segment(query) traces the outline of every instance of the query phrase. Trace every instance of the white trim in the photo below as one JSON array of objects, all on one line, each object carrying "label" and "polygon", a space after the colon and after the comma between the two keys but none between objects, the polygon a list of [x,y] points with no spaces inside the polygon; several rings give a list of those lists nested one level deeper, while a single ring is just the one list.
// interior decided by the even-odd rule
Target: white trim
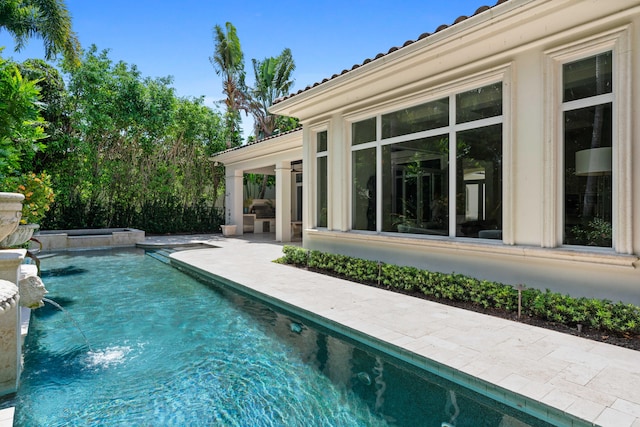
[{"label": "white trim", "polygon": [[[382,233],[383,219],[383,206],[382,199],[379,195],[383,188],[382,176],[381,151],[383,146],[446,134],[449,139],[449,157],[448,194],[449,200],[456,200],[456,132],[502,124],[502,209],[503,243],[514,244],[514,206],[511,193],[512,168],[505,160],[512,161],[512,128],[508,123],[510,123],[512,64],[509,63],[482,73],[476,73],[466,78],[462,78],[400,99],[373,106],[361,111],[345,115],[344,120],[349,129],[345,140],[349,150],[349,183],[353,180],[352,168],[354,151],[376,148],[376,233]],[[388,138],[382,139],[382,115],[415,106],[425,104],[446,98],[449,102],[449,126]],[[502,83],[502,115],[459,124],[455,123],[456,113],[456,95],[496,83]],[[376,118],[376,136],[375,141],[355,145],[351,144],[351,131],[352,123]],[[456,237],[457,224],[455,203],[449,203],[449,237]],[[350,185],[348,203],[349,209],[348,230],[353,230],[353,193]],[[506,221],[510,223],[506,229],[506,241],[504,234]],[[509,203],[505,209],[505,200]]]},{"label": "white trim", "polygon": [[534,246],[516,245],[505,245],[500,242],[481,239],[471,239],[431,236],[427,237],[414,235],[400,236],[396,233],[378,233],[362,231],[340,232],[317,230],[307,230],[311,236],[338,239],[349,243],[358,242],[368,246],[399,245],[405,246],[409,245],[416,248],[439,249],[445,251],[464,251],[475,255],[479,254],[504,255],[522,258],[531,258],[594,264],[635,269],[634,264],[640,260],[639,256],[615,253],[611,249],[587,250],[581,247],[543,248]]},{"label": "white trim", "polygon": [[614,102],[614,93],[608,93],[600,95],[576,100],[562,103],[561,106],[561,111],[566,112],[575,110]]},{"label": "white trim", "polygon": [[418,90],[408,95],[396,98],[344,114],[343,117],[348,123],[353,123],[390,113],[406,108],[417,106],[445,98],[449,98],[454,95],[485,86],[503,81],[503,77],[511,67],[511,61],[503,64],[489,68],[489,69],[474,73],[468,76]]},{"label": "white trim", "polygon": [[[329,209],[329,201],[331,200],[330,163],[330,151],[329,147],[330,143],[329,125],[327,121],[310,127],[309,129],[311,136],[311,144],[309,144],[311,149],[311,156],[313,165],[309,165],[308,172],[305,177],[310,180],[309,187],[313,189],[312,193],[313,197],[308,197],[311,217],[312,218],[311,227],[318,228],[318,193],[317,162],[320,157],[326,157],[327,161],[327,212],[327,229],[329,229],[331,215]],[[327,132],[327,150],[322,152],[317,152],[317,141],[318,135],[322,132]],[[304,185],[303,186],[303,200],[305,196]],[[304,170],[308,168],[303,165]],[[304,174],[303,179],[304,182]]]},{"label": "white trim", "polygon": [[[543,189],[548,196],[544,198],[542,210],[543,222],[542,247],[557,247],[562,245],[564,215],[563,208],[564,183],[562,167],[563,163],[563,143],[564,139],[562,113],[569,110],[611,102],[613,109],[613,192],[612,196],[613,210],[613,247],[616,252],[629,254],[633,253],[632,171],[631,166],[632,143],[631,134],[631,94],[630,25],[625,25],[582,40],[544,51],[546,73],[545,128]],[[563,105],[561,97],[562,89],[562,65],[608,51],[613,51],[613,93],[567,103]]]}]

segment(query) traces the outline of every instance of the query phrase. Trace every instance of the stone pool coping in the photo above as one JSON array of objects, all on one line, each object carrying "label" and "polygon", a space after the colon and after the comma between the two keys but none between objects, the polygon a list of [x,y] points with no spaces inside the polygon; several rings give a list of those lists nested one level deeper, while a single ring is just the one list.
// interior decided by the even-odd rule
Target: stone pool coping
[{"label": "stone pool coping", "polygon": [[[640,427],[640,352],[528,325],[489,316],[369,287],[271,262],[282,255],[282,245],[246,239],[227,239],[215,236],[208,243],[217,248],[179,251],[170,256],[173,265],[222,282],[288,310],[310,316],[313,321],[388,352],[417,366],[421,366],[457,382],[558,425],[588,425]],[[558,417],[568,415],[570,421],[561,423]]]}]

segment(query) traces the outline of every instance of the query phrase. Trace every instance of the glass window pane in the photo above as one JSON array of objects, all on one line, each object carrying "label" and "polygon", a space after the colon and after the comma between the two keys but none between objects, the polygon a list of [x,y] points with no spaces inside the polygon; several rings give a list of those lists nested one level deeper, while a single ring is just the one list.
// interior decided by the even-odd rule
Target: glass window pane
[{"label": "glass window pane", "polygon": [[327,156],[317,157],[317,188],[316,192],[317,202],[317,211],[316,216],[317,227],[327,227],[328,190],[327,186],[328,182],[327,175]]},{"label": "glass window pane", "polygon": [[374,117],[369,119],[368,119],[352,124],[352,145],[356,145],[364,143],[371,142],[376,140],[376,118]]},{"label": "glass window pane", "polygon": [[439,100],[420,105],[390,113],[382,116],[382,139],[409,134],[422,131],[449,126],[449,98],[444,98]]},{"label": "glass window pane", "polygon": [[371,148],[352,152],[352,170],[353,174],[352,195],[352,229],[357,230],[367,230],[376,231],[376,148]]},{"label": "glass window pane", "polygon": [[612,92],[613,81],[612,74],[612,52],[607,52],[602,54],[563,65],[563,102],[566,102],[604,94]]},{"label": "glass window pane", "polygon": [[493,117],[502,115],[502,83],[501,82],[462,93],[456,95],[456,123],[463,123]]},{"label": "glass window pane", "polygon": [[589,246],[612,247],[612,181],[611,177],[612,161],[612,106],[611,103],[570,111],[564,113],[564,183],[565,188],[564,199],[564,244]]},{"label": "glass window pane", "polygon": [[498,124],[457,133],[456,208],[456,236],[477,238],[502,239],[502,125]]},{"label": "glass window pane", "polygon": [[384,146],[382,150],[383,177],[383,231],[419,234],[448,235],[448,151],[449,139],[445,135]]},{"label": "glass window pane", "polygon": [[322,131],[317,134],[317,152],[323,152],[327,151],[327,131]]}]

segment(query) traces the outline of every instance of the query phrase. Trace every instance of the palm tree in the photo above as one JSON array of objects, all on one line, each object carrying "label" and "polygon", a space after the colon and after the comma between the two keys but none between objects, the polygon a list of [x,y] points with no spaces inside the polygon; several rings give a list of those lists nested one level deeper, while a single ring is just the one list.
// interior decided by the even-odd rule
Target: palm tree
[{"label": "palm tree", "polygon": [[215,44],[214,55],[209,59],[217,74],[222,76],[223,80],[223,94],[225,95],[227,134],[226,140],[228,148],[240,144],[239,124],[240,120],[239,112],[245,108],[245,98],[244,94],[246,90],[244,79],[245,75],[244,70],[244,57],[235,27],[229,21],[225,25],[226,33],[218,24],[214,28],[214,40]]},{"label": "palm tree", "polygon": [[37,37],[42,38],[45,50],[45,59],[50,60],[60,53],[70,65],[77,66],[79,62],[80,45],[76,33],[72,31],[71,18],[63,0],[0,0],[0,30],[4,29],[12,35],[16,44],[15,50],[20,51],[30,38]]},{"label": "palm tree", "polygon": [[[275,133],[297,127],[297,120],[286,117],[277,116],[269,113],[268,109],[274,102],[278,98],[289,93],[290,89],[294,82],[291,76],[295,68],[295,64],[290,49],[285,48],[279,56],[266,58],[261,61],[252,59],[255,79],[254,87],[247,93],[248,103],[247,107],[254,119],[254,132],[257,140],[271,136]],[[264,198],[268,181],[268,175],[263,175],[261,188],[258,198]]]},{"label": "palm tree", "polygon": [[295,64],[290,49],[285,48],[279,56],[275,57],[268,57],[261,61],[252,59],[255,78],[255,85],[249,93],[249,102],[248,107],[250,112],[254,118],[255,134],[256,138],[259,139],[270,136],[277,130],[279,122],[278,117],[269,113],[268,109],[274,102],[278,98],[288,94],[290,89],[294,82],[291,76],[295,68]]}]

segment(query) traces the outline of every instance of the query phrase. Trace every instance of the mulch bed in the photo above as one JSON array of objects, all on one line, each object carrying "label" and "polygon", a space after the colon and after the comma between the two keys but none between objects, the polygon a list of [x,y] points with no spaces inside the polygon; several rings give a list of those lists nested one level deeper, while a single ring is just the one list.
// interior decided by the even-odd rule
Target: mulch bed
[{"label": "mulch bed", "polygon": [[523,315],[519,320],[516,313],[502,309],[490,308],[484,308],[478,305],[468,302],[454,301],[427,296],[420,292],[410,292],[378,285],[374,283],[369,283],[355,280],[339,275],[316,269],[304,267],[297,267],[310,271],[339,278],[345,280],[381,289],[431,301],[484,314],[548,329],[584,338],[626,348],[633,350],[640,351],[640,335],[621,335],[606,331],[597,330],[587,327],[583,327],[581,331],[562,324],[555,323],[536,316]]}]

